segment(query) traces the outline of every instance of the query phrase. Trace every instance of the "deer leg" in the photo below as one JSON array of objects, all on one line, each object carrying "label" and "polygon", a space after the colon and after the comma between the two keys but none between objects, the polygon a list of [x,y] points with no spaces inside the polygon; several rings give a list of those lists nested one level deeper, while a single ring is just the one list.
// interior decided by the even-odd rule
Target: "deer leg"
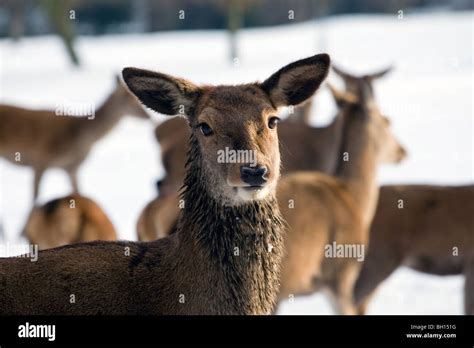
[{"label": "deer leg", "polygon": [[465,268],[465,282],[464,297],[465,315],[474,315],[474,258],[468,262]]},{"label": "deer leg", "polygon": [[361,302],[356,304],[357,308],[357,314],[360,315],[365,315],[367,311],[368,305],[372,299],[375,293],[375,291],[373,291],[373,292],[364,298]]},{"label": "deer leg", "polygon": [[344,265],[342,269],[337,273],[337,278],[333,284],[330,288],[332,295],[332,305],[336,313],[346,315],[353,315],[357,314],[357,308],[353,300],[353,289],[357,276],[360,266],[356,261],[352,261]]},{"label": "deer leg", "polygon": [[69,168],[66,170],[69,177],[73,193],[79,193],[78,180],[77,176],[78,172],[78,167],[72,167],[74,168]]},{"label": "deer leg", "polygon": [[358,308],[358,314],[365,314],[369,302],[379,284],[389,276],[400,264],[400,258],[392,253],[385,250],[380,250],[375,245],[370,248],[366,259],[362,266],[362,268],[355,283],[353,296]]},{"label": "deer leg", "polygon": [[33,203],[35,203],[38,197],[39,193],[39,187],[42,177],[44,173],[44,169],[34,168],[34,179],[33,198]]}]

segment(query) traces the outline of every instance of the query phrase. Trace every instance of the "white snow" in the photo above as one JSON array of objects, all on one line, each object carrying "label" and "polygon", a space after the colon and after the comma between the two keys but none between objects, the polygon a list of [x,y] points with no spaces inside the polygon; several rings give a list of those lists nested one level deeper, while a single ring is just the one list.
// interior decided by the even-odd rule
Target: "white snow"
[{"label": "white snow", "polygon": [[[381,168],[380,183],[415,183],[460,184],[473,182],[473,12],[406,14],[402,21],[395,16],[341,16],[308,23],[242,31],[239,36],[240,61],[237,67],[229,63],[226,32],[219,31],[172,32],[80,38],[78,44],[79,53],[84,63],[81,69],[70,67],[60,41],[55,37],[26,38],[15,44],[6,39],[0,40],[0,102],[35,108],[53,108],[57,103],[102,102],[113,86],[113,76],[127,65],[153,69],[187,78],[199,83],[236,83],[262,79],[291,61],[323,51],[330,53],[336,64],[356,73],[370,72],[393,63],[395,71],[375,85],[380,106],[391,118],[395,132],[409,151],[410,157],[401,165]],[[99,202],[117,227],[121,239],[136,239],[135,224],[140,210],[155,194],[154,182],[162,174],[158,148],[153,137],[152,123],[126,117],[113,132],[99,142],[83,165],[79,175],[82,192]],[[462,314],[462,276],[438,277],[419,273],[403,268],[396,271],[380,288],[369,308],[371,314]],[[0,160],[0,216],[8,241],[15,242],[31,207],[32,170]],[[283,303],[279,314],[331,314],[332,310],[321,293]],[[45,175],[39,200],[43,202],[69,193],[69,184],[63,173],[52,169]],[[319,92],[313,111],[315,126],[330,122],[335,109],[325,89]],[[333,75],[329,79],[340,86],[340,81]],[[154,115],[156,121],[163,116]]]}]

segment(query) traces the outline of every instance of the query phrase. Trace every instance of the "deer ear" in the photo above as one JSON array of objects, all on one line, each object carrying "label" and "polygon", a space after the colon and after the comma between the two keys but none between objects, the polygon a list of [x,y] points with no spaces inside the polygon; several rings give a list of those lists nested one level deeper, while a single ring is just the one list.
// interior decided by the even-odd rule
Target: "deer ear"
[{"label": "deer ear", "polygon": [[275,73],[259,86],[267,93],[275,107],[283,106],[298,105],[312,96],[327,76],[330,64],[330,57],[326,54],[320,54],[294,62],[284,67]]},{"label": "deer ear", "polygon": [[184,114],[188,115],[195,104],[200,94],[200,88],[188,81],[152,71],[133,68],[124,68],[122,74],[125,82],[133,94],[135,94],[142,103],[149,108],[163,114],[169,115]]},{"label": "deer ear", "polygon": [[342,92],[338,90],[333,86],[329,83],[326,83],[338,107],[342,107],[346,105],[355,104],[358,102],[358,97],[348,92]]},{"label": "deer ear", "polygon": [[357,80],[357,77],[353,75],[352,75],[345,71],[341,69],[337,66],[333,64],[331,67],[333,71],[345,81],[348,81]]},{"label": "deer ear", "polygon": [[389,67],[375,73],[366,75],[364,77],[372,81],[373,80],[378,79],[384,76],[389,73],[393,70],[393,66],[389,66]]}]

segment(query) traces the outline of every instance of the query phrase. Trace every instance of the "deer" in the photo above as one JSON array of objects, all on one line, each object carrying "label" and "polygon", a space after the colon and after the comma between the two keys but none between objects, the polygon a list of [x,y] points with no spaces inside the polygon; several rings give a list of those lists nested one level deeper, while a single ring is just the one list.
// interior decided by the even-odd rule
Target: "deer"
[{"label": "deer", "polygon": [[349,93],[354,94],[360,93],[360,89],[366,89],[365,93],[367,93],[370,98],[375,99],[375,94],[373,84],[373,82],[385,76],[393,70],[393,66],[390,66],[369,74],[359,75],[355,75],[348,72],[335,65],[332,65],[332,70],[343,80],[345,87],[345,91]]},{"label": "deer", "polygon": [[112,241],[117,239],[116,231],[112,223],[105,213],[98,204],[91,199],[77,194],[73,194],[51,200],[43,205],[34,207],[30,213],[22,234],[33,244],[37,245],[40,250],[53,248],[69,244],[99,240],[105,240]]},{"label": "deer", "polygon": [[59,107],[55,110],[34,110],[8,105],[0,105],[0,156],[14,164],[31,167],[34,173],[33,196],[33,203],[38,199],[40,182],[46,170],[52,168],[59,168],[66,171],[74,193],[79,193],[79,188],[77,175],[79,168],[90,152],[94,145],[98,141],[114,128],[125,115],[129,115],[148,120],[148,115],[134,95],[130,93],[117,76],[115,89],[97,110],[98,111],[86,116],[76,116],[65,112]]},{"label": "deer", "polygon": [[474,205],[474,185],[456,186],[414,185],[391,185],[382,187],[376,214],[371,227],[368,253],[354,287],[354,299],[358,307],[359,314],[365,314],[369,303],[379,284],[392,274],[397,268],[403,265],[420,272],[441,276],[448,275],[465,275],[464,308],[466,314],[474,315],[474,219],[472,213]]},{"label": "deer", "polygon": [[[353,288],[363,259],[369,236],[369,229],[377,204],[378,196],[377,167],[384,163],[399,163],[406,155],[405,150],[392,133],[388,119],[381,114],[367,86],[356,95],[340,92],[330,85],[331,91],[338,106],[340,115],[344,120],[344,128],[338,166],[333,176],[313,171],[303,171],[292,173],[282,177],[277,187],[277,197],[282,214],[288,226],[284,239],[286,252],[283,260],[279,301],[299,295],[306,295],[319,290],[328,290],[331,295],[332,303],[336,312],[342,314],[357,314],[357,309],[352,297]],[[347,250],[353,254],[344,253],[340,255],[339,250]]]},{"label": "deer", "polygon": [[[37,263],[23,258],[0,258],[0,314],[66,314],[70,315],[119,314],[192,315],[196,314],[219,315],[271,314],[276,301],[283,248],[284,225],[275,197],[280,165],[276,113],[280,107],[300,104],[312,96],[326,77],[329,69],[330,59],[326,53],[314,56],[296,61],[282,68],[262,82],[237,85],[197,85],[187,80],[157,72],[135,68],[125,68],[122,74],[128,87],[146,107],[165,115],[175,115],[181,111],[186,115],[191,131],[183,194],[186,203],[179,220],[176,232],[164,238],[149,242],[113,241],[100,241],[76,244],[39,251]],[[218,161],[218,151],[227,148],[238,150],[248,150],[255,154],[255,162]]]},{"label": "deer", "polygon": [[[137,225],[137,233],[139,240],[150,240],[149,238],[160,238],[167,235],[173,231],[178,219],[180,203],[178,199],[184,176],[186,155],[188,150],[187,141],[189,134],[185,119],[181,117],[174,117],[158,125],[155,130],[155,136],[160,148],[162,161],[166,174],[158,183],[159,195],[147,204],[140,214]],[[282,156],[282,175],[300,170],[314,170],[329,174],[335,174],[338,161],[344,124],[344,119],[339,113],[327,127],[313,127],[309,124],[311,104],[310,100],[304,104],[295,108],[293,114],[279,124],[280,151]],[[333,71],[344,80],[347,91],[351,94],[357,94],[361,88],[366,88],[366,92],[370,98],[374,98],[373,82],[383,77],[393,69],[390,67],[368,74],[356,76],[332,66]]]},{"label": "deer", "polygon": [[165,237],[175,232],[179,214],[185,202],[180,202],[180,196],[179,192],[170,192],[169,194],[161,195],[159,199],[155,199],[148,203],[141,213],[137,222],[137,230],[138,240],[146,242]]}]

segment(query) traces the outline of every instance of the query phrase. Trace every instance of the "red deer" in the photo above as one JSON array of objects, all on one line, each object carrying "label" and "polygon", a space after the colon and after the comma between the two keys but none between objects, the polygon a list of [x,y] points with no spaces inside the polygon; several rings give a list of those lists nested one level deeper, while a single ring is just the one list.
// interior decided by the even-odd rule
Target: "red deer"
[{"label": "red deer", "polygon": [[29,239],[30,243],[38,245],[40,250],[52,248],[75,243],[92,241],[97,240],[116,240],[117,238],[115,229],[112,223],[102,209],[91,199],[77,194],[74,194],[64,197],[52,200],[41,206],[34,207],[31,212],[23,232],[24,236]]},{"label": "red deer", "polygon": [[452,275],[463,274],[465,278],[465,313],[474,315],[474,219],[473,215],[474,201],[474,185],[462,186],[401,185],[382,186],[377,210],[371,228],[368,252],[355,286],[354,297],[359,306],[359,313],[364,314],[370,299],[379,284],[388,277],[399,267],[403,265],[421,272],[437,275]]},{"label": "red deer", "polygon": [[[0,314],[7,314],[203,314],[269,314],[273,311],[279,287],[280,266],[283,253],[283,223],[275,197],[280,165],[276,114],[279,107],[300,104],[312,96],[326,76],[329,68],[329,55],[322,54],[297,61],[284,67],[263,82],[233,86],[198,86],[186,80],[155,72],[127,67],[123,72],[124,79],[131,91],[148,107],[162,114],[175,115],[182,110],[187,117],[191,129],[190,142],[183,196],[186,203],[178,222],[176,234],[151,242],[92,242],[39,251],[37,263],[20,258],[0,258]],[[226,148],[253,152],[256,162],[218,162],[219,152]],[[69,302],[74,295],[75,303]]]},{"label": "red deer", "polygon": [[331,176],[316,172],[298,172],[282,177],[277,190],[277,196],[281,211],[288,225],[285,241],[286,252],[283,263],[279,300],[292,296],[308,294],[321,289],[328,289],[333,296],[336,311],[343,314],[356,314],[356,309],[352,296],[353,286],[365,254],[365,247],[368,241],[369,230],[378,199],[377,168],[381,163],[397,163],[405,157],[405,151],[391,132],[388,120],[380,114],[377,106],[373,103],[368,89],[361,90],[356,97],[331,90],[340,109],[340,117],[344,118],[344,127],[339,162],[335,175]]},{"label": "red deer", "polygon": [[45,171],[50,168],[61,168],[67,172],[74,192],[79,192],[77,173],[79,168],[88,155],[94,144],[115,127],[124,115],[131,115],[142,118],[148,118],[148,115],[138,101],[117,78],[117,84],[114,91],[93,115],[79,117],[69,114],[58,116],[55,111],[47,110],[33,110],[7,105],[0,105],[0,156],[15,164],[29,166],[34,170],[34,179],[33,202],[38,198],[40,182]]}]

